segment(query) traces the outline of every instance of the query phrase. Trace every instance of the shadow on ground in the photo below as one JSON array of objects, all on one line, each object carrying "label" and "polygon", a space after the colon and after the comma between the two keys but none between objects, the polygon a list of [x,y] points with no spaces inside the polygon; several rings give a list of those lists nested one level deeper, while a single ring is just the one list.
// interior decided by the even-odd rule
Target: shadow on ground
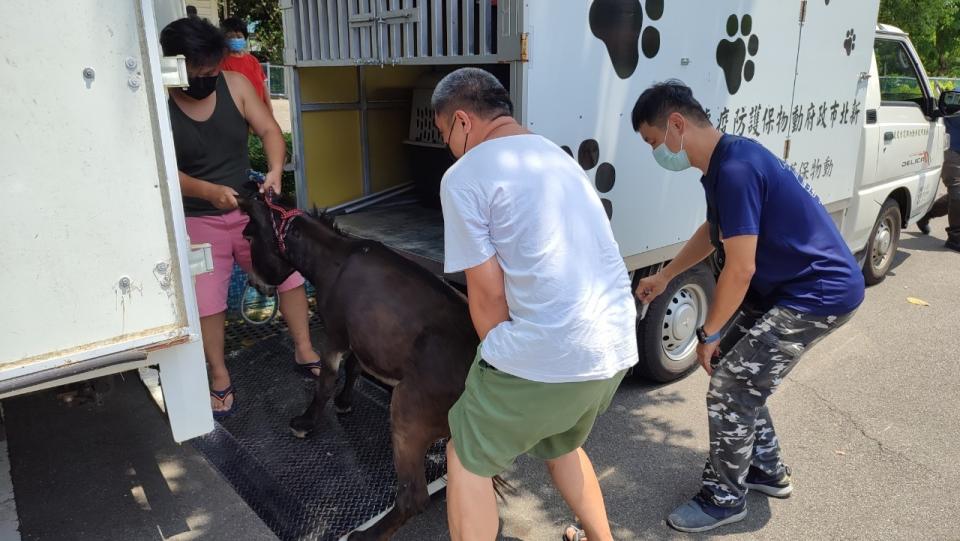
[{"label": "shadow on ground", "polygon": [[147,394],[135,371],[113,376],[110,390],[98,396],[82,388],[57,388],[2,401],[22,539],[29,540],[68,539],[84,540],[171,539],[177,540],[213,538],[273,539],[272,535],[224,481],[213,472],[198,453],[173,441],[167,422]]},{"label": "shadow on ground", "polygon": [[[683,535],[666,526],[665,518],[674,507],[685,501],[699,490],[699,477],[706,458],[705,432],[699,436],[686,429],[679,429],[675,424],[657,413],[676,408],[694,411],[706,421],[705,410],[687,402],[676,388],[652,385],[637,379],[627,379],[621,387],[609,411],[599,419],[586,447],[600,478],[615,539],[658,539]],[[518,489],[518,494],[510,497],[501,506],[501,539],[537,540],[558,538],[564,526],[572,521],[573,517],[551,482],[543,463],[523,456],[506,478]],[[448,539],[444,498],[440,494],[424,514],[414,519],[397,534],[396,540]],[[723,529],[724,535],[758,531],[770,520],[770,509],[765,497],[749,496],[750,514],[744,522]]]},{"label": "shadow on ground", "polygon": [[931,235],[925,235],[914,232],[904,232],[901,237],[899,246],[904,249],[913,250],[939,252],[952,251],[944,246],[944,239]]}]

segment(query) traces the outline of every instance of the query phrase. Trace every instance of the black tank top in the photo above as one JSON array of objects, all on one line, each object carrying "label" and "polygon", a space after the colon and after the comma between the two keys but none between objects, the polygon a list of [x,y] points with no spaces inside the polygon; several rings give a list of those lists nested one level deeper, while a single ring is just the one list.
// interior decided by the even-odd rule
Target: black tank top
[{"label": "black tank top", "polygon": [[[216,104],[213,113],[206,121],[198,122],[189,117],[181,110],[172,97],[168,99],[178,169],[187,175],[210,182],[231,187],[240,192],[242,185],[248,181],[249,158],[248,151],[248,124],[237,108],[222,73],[216,82]],[[184,208],[186,216],[201,216],[222,214],[228,211],[219,210],[206,200],[190,197],[183,197]]]}]

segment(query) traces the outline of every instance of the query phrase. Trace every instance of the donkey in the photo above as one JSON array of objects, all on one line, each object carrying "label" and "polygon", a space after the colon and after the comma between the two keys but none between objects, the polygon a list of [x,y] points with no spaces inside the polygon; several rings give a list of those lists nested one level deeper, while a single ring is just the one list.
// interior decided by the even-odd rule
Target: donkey
[{"label": "donkey", "polygon": [[296,269],[317,288],[317,309],[326,326],[328,340],[312,402],[303,414],[290,420],[290,428],[297,437],[308,437],[315,429],[334,390],[339,367],[346,358],[347,381],[334,403],[338,411],[349,411],[352,385],[361,367],[372,376],[394,388],[390,408],[393,453],[398,485],[394,508],[372,528],[351,534],[351,539],[387,539],[411,517],[422,512],[429,502],[423,457],[434,442],[450,435],[446,414],[464,390],[464,383],[479,343],[464,296],[437,277],[379,243],[351,238],[340,232],[327,214],[311,215],[273,203],[268,195],[265,199],[241,198],[240,207],[251,218],[243,234],[250,243],[255,279],[270,285],[280,284]]}]

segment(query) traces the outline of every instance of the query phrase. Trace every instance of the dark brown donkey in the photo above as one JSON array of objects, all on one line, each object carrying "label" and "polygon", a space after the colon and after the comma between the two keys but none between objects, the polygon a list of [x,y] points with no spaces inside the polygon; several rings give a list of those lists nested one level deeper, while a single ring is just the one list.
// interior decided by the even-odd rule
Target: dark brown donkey
[{"label": "dark brown donkey", "polygon": [[[381,520],[366,531],[355,532],[350,539],[387,539],[411,517],[423,511],[429,502],[423,458],[433,442],[450,434],[446,413],[464,390],[464,382],[479,341],[471,321],[465,298],[437,277],[376,242],[350,238],[339,232],[328,216],[311,216],[257,199],[243,199],[240,208],[251,217],[243,235],[250,241],[255,278],[269,285],[280,284],[296,269],[317,288],[317,309],[324,322],[328,338],[323,365],[312,403],[302,415],[292,419],[290,426],[297,437],[307,437],[321,420],[323,409],[333,393],[339,365],[350,354],[370,375],[394,387],[390,409],[393,452],[398,485],[394,508]],[[358,371],[348,369],[348,381],[334,402],[340,412],[350,408],[350,391]]]}]

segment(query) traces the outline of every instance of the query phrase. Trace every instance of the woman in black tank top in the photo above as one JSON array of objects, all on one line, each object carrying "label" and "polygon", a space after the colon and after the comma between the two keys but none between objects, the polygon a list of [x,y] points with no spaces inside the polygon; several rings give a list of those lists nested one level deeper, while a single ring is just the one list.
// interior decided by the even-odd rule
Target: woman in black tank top
[{"label": "woman in black tank top", "polygon": [[[249,159],[248,152],[248,123],[238,109],[232,97],[224,76],[220,74],[215,81],[215,102],[213,113],[204,121],[195,120],[182,111],[172,96],[169,100],[170,115],[175,144],[178,169],[186,175],[238,191],[248,180]],[[218,208],[208,200],[197,197],[184,197],[184,208],[186,216],[201,216],[222,214],[231,210]]]},{"label": "woman in black tank top", "polygon": [[[286,146],[278,125],[244,75],[221,71],[220,65],[227,45],[219,29],[204,20],[188,18],[174,21],[161,32],[160,39],[165,56],[183,54],[186,58],[189,88],[170,90],[169,108],[188,234],[194,243],[211,243],[215,271],[196,276],[196,290],[204,349],[209,368],[212,410],[217,418],[232,413],[236,395],[224,362],[224,333],[226,298],[231,273],[235,262],[250,269],[250,250],[241,233],[248,220],[237,208],[238,189],[247,181],[249,162],[247,141],[250,128],[261,140],[270,165],[262,190],[270,188],[279,193]],[[319,372],[319,358],[309,337],[307,302],[302,277],[294,275],[279,287],[280,309],[289,327],[296,347],[295,362],[317,376]]]}]

